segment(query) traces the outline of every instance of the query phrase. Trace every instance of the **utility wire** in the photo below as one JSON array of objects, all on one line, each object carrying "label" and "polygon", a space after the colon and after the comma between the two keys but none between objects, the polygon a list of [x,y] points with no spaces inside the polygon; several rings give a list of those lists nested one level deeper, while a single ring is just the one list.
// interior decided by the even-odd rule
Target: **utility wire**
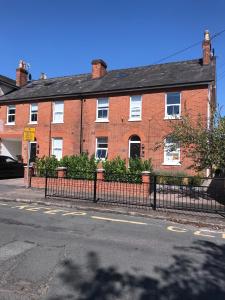
[{"label": "utility wire", "polygon": [[[157,64],[170,58],[175,56],[188,50],[192,48],[197,46],[198,45],[202,43],[202,40],[197,42],[193,44],[192,44],[189,46],[176,52],[161,59],[155,62],[154,64]],[[225,29],[221,31],[216,33],[213,36],[212,34],[211,40],[214,39],[225,32]]]}]

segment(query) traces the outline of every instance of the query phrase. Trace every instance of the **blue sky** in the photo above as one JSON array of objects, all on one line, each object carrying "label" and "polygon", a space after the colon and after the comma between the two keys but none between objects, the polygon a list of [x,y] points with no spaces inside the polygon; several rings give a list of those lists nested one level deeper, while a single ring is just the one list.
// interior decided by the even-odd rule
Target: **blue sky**
[{"label": "blue sky", "polygon": [[[102,58],[108,63],[108,69],[124,68],[152,64],[173,53],[199,41],[199,45],[185,52],[164,61],[165,62],[198,58],[202,55],[201,42],[205,28],[209,29],[212,35],[225,29],[225,0],[219,0],[134,0],[37,0],[13,0],[0,0],[1,21],[0,46],[0,74],[15,78],[15,71],[19,60],[23,59],[30,63],[33,78],[37,79],[41,72],[46,72],[48,77],[52,77],[90,72],[91,68],[91,60],[95,58]],[[225,32],[212,41],[217,59],[217,74],[218,78],[217,89],[218,102],[223,107],[223,115],[225,111]]]}]

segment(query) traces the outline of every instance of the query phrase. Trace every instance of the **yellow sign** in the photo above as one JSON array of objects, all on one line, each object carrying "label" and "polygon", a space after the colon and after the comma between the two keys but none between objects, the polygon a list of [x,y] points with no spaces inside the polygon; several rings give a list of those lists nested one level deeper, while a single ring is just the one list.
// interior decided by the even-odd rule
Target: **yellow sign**
[{"label": "yellow sign", "polygon": [[31,128],[27,127],[25,129],[24,127],[23,140],[26,141],[35,141],[35,128]]}]

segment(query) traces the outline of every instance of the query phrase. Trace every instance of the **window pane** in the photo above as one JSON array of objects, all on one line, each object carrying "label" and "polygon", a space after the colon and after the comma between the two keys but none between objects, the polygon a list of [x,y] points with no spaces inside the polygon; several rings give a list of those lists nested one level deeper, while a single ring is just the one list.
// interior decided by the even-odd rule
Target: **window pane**
[{"label": "window pane", "polygon": [[8,118],[8,122],[10,123],[15,122],[15,115],[9,115]]},{"label": "window pane", "polygon": [[36,122],[37,120],[37,113],[32,113],[31,116],[31,122]]},{"label": "window pane", "polygon": [[167,93],[167,104],[180,104],[180,93]]},{"label": "window pane", "polygon": [[36,104],[31,104],[31,112],[37,112],[38,108],[38,105]]},{"label": "window pane", "polygon": [[62,101],[58,102],[55,102],[55,112],[63,112],[64,108],[64,102]]},{"label": "window pane", "polygon": [[108,107],[108,98],[100,98],[102,99],[98,99],[98,106],[99,108],[104,107]]},{"label": "window pane", "polygon": [[108,110],[104,109],[100,110],[98,110],[98,118],[107,118],[108,116]]},{"label": "window pane", "polygon": [[97,149],[96,157],[100,159],[106,158],[107,154],[107,150],[105,149]]}]

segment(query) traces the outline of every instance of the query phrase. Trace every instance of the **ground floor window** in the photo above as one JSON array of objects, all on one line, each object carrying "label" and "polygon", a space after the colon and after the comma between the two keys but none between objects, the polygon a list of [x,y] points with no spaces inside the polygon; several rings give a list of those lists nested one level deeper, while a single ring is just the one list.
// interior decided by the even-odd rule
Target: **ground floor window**
[{"label": "ground floor window", "polygon": [[164,152],[164,164],[171,165],[176,165],[180,164],[180,149],[179,144],[175,143],[170,137],[167,137],[165,141]]},{"label": "ground floor window", "polygon": [[140,158],[141,154],[141,140],[139,136],[135,135],[134,135],[130,137],[129,142],[129,158],[135,159],[136,158]]},{"label": "ground floor window", "polygon": [[108,138],[106,137],[98,137],[96,140],[96,158],[99,159],[103,160],[107,158],[108,152]]},{"label": "ground floor window", "polygon": [[63,147],[63,139],[61,138],[52,138],[52,155],[54,155],[59,161],[62,157]]}]

